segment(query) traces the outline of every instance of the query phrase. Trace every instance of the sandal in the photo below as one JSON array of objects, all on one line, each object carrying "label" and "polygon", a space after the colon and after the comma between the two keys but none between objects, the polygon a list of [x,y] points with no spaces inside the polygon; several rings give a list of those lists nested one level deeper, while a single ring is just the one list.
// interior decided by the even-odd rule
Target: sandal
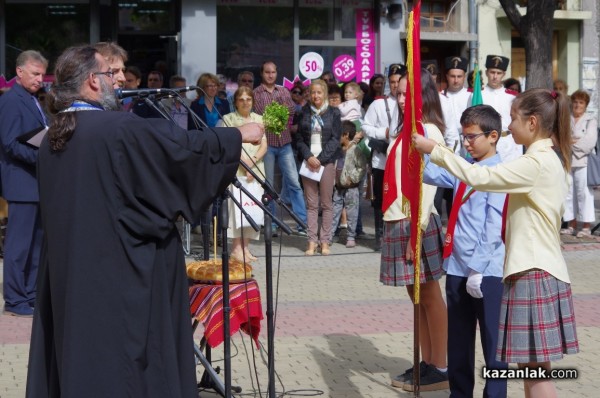
[{"label": "sandal", "polygon": [[257,261],[258,259],[257,257],[252,254],[249,250],[246,250],[245,252],[245,256],[247,260],[252,261]]},{"label": "sandal", "polygon": [[305,250],[305,255],[308,256],[313,256],[315,253],[317,246],[318,245],[314,242],[309,242],[308,245],[306,252]]},{"label": "sandal", "polygon": [[574,235],[575,231],[573,227],[568,227],[560,230],[560,234],[563,235]]},{"label": "sandal", "polygon": [[329,243],[325,242],[322,242],[321,245],[321,255],[326,256],[330,254],[330,248]]},{"label": "sandal", "polygon": [[581,228],[583,229],[579,231],[576,236],[578,238],[588,238],[592,236],[590,228]]}]

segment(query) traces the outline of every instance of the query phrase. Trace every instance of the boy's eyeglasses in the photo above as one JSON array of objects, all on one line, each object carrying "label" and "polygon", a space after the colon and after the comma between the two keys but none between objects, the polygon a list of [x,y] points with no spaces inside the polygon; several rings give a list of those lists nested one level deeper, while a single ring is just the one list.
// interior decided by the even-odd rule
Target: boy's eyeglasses
[{"label": "boy's eyeglasses", "polygon": [[301,93],[301,91],[295,90],[294,90],[290,92],[293,94],[298,95],[302,94]]},{"label": "boy's eyeglasses", "polygon": [[486,136],[492,132],[490,131],[486,131],[488,132],[484,132],[476,134],[471,134],[463,135],[465,134],[460,134],[461,142],[464,142],[465,138],[469,143],[472,143],[476,141],[478,137],[483,136],[481,135],[486,135]]}]

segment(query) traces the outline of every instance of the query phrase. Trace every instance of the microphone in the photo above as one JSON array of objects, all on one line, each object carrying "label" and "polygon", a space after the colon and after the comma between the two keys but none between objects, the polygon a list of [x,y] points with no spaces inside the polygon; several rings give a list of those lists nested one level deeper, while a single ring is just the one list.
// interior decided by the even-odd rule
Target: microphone
[{"label": "microphone", "polygon": [[198,86],[184,86],[186,87],[174,88],[169,88],[147,89],[116,89],[115,94],[118,99],[122,99],[132,97],[147,97],[153,95],[161,95],[159,94],[167,95],[176,96],[177,94],[198,89]]}]

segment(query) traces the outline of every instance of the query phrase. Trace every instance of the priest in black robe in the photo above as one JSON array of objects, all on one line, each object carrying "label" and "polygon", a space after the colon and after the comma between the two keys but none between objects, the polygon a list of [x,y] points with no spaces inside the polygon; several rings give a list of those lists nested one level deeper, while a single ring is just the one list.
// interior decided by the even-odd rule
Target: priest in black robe
[{"label": "priest in black robe", "polygon": [[262,125],[254,124],[237,129],[229,128],[188,132],[165,120],[145,120],[131,113],[110,111],[118,106],[112,87],[112,72],[106,61],[90,46],[68,48],[56,62],[55,83],[50,100],[54,121],[39,151],[38,171],[42,225],[45,233],[31,341],[26,396],[32,398],[55,397],[159,398],[198,397],[187,281],[182,243],[175,224],[180,215],[189,220],[197,220],[203,209],[231,183],[238,168],[242,142],[259,143],[263,133]]}]

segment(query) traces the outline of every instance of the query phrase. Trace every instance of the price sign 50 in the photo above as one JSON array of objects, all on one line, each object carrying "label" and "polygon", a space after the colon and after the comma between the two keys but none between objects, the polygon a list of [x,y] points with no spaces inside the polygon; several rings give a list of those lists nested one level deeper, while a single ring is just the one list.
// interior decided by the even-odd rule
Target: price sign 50
[{"label": "price sign 50", "polygon": [[299,69],[302,74],[307,78],[311,79],[315,79],[321,76],[323,72],[324,65],[324,61],[321,55],[317,53],[313,52],[309,52],[302,56],[299,62]]}]

